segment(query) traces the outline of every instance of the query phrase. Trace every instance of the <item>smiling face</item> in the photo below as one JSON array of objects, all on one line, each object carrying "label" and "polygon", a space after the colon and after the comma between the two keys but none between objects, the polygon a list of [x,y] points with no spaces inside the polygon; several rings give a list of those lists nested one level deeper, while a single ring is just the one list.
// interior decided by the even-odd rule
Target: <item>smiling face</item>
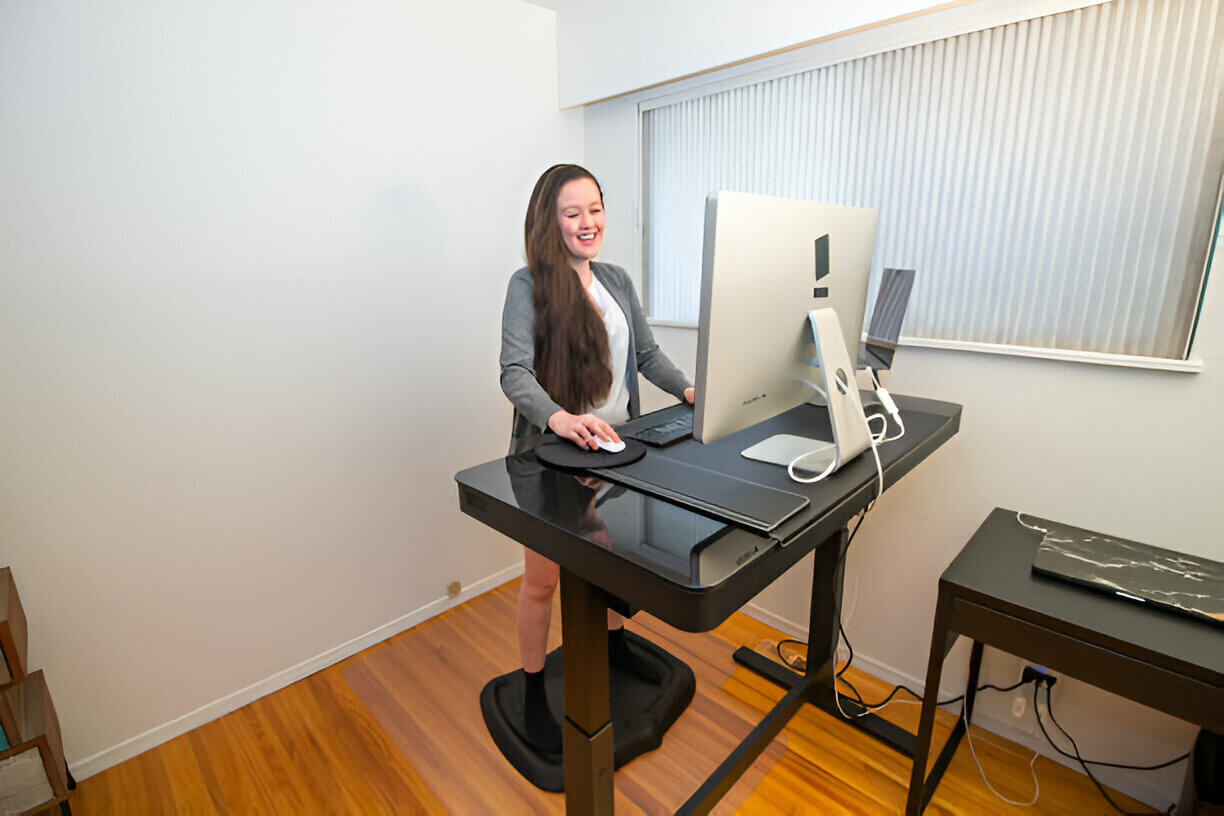
[{"label": "smiling face", "polygon": [[591,178],[578,178],[568,182],[561,187],[557,197],[557,220],[564,244],[574,263],[587,263],[597,255],[602,242],[605,224],[603,205],[599,187]]}]

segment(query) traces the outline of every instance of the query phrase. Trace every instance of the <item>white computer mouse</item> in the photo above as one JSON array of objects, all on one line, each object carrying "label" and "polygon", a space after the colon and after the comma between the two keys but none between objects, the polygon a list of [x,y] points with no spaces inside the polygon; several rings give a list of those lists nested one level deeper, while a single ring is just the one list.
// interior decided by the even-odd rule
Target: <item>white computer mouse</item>
[{"label": "white computer mouse", "polygon": [[626,446],[624,441],[614,442],[604,440],[596,436],[594,437],[598,447],[608,452],[615,453],[623,451]]}]

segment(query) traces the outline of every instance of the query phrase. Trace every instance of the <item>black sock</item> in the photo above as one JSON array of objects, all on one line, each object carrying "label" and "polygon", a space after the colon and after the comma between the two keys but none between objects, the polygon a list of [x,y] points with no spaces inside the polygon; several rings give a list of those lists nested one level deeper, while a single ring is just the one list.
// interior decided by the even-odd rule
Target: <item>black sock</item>
[{"label": "black sock", "polygon": [[543,669],[534,673],[524,670],[525,682],[525,714],[526,736],[535,748],[543,753],[560,754],[562,749],[562,736],[561,731],[549,708],[544,681],[544,673]]},{"label": "black sock", "polygon": [[613,666],[619,666],[646,682],[658,684],[662,679],[662,674],[656,665],[643,659],[634,651],[630,649],[627,636],[624,627],[608,631],[610,661]]}]

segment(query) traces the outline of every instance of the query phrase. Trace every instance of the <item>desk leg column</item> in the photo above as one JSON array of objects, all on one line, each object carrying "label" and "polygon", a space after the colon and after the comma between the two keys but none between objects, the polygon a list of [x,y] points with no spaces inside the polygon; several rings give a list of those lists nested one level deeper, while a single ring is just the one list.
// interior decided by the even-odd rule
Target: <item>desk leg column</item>
[{"label": "desk leg column", "polygon": [[984,647],[982,642],[974,640],[972,644],[968,678],[965,694],[965,718],[967,724],[972,722],[975,700],[980,674],[980,669]]},{"label": "desk leg column", "polygon": [[848,531],[843,529],[816,548],[810,607],[808,660],[805,674],[810,683],[807,695],[808,701],[830,715],[846,722],[908,756],[913,751],[913,735],[875,714],[865,712],[851,699],[842,696],[839,701],[836,690],[836,665],[841,619],[842,592],[845,566],[845,553],[849,539]]},{"label": "desk leg column", "polygon": [[792,669],[745,646],[738,647],[733,656],[735,661],[788,690],[803,686],[802,699],[836,715],[833,697],[836,651],[839,635],[844,566],[843,555],[848,542],[848,532],[843,528],[829,536],[815,548],[809,623],[809,637],[805,674],[800,679]]},{"label": "desk leg column", "polygon": [[613,736],[610,718],[610,701],[608,643],[606,624],[607,601],[604,595],[588,582],[563,568],[560,577],[563,638],[563,657],[565,721],[563,728],[563,750],[566,809],[568,813],[601,815],[613,813]]},{"label": "desk leg column", "polygon": [[844,557],[849,538],[847,530],[843,528],[815,549],[812,590],[810,601],[807,658],[805,674],[819,685],[814,690],[823,689],[826,694],[833,688],[836,669],[837,649],[840,637],[842,597],[845,564]]},{"label": "desk leg column", "polygon": [[[949,737],[944,751],[932,772],[929,791],[926,773],[933,733],[943,663],[946,655],[957,635],[948,631],[950,611],[950,600],[941,590],[938,598],[928,661],[928,665],[918,732],[912,756],[913,760],[906,812],[907,816],[919,816],[925,808],[941,777],[943,770],[959,742],[965,725],[960,721]],[[976,671],[971,671],[971,683],[976,684]],[[980,664],[980,650],[976,655]]]}]

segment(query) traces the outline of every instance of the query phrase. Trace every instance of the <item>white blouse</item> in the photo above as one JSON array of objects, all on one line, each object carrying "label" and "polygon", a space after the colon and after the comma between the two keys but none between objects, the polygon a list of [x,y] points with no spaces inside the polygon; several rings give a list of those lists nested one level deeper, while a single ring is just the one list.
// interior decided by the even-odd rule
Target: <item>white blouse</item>
[{"label": "white blouse", "polygon": [[611,425],[616,425],[629,420],[629,391],[625,379],[629,350],[629,328],[625,315],[608,290],[592,275],[592,283],[586,290],[593,301],[603,313],[603,321],[607,330],[611,355],[611,368],[613,379],[608,398],[604,404],[591,410],[593,414]]}]

